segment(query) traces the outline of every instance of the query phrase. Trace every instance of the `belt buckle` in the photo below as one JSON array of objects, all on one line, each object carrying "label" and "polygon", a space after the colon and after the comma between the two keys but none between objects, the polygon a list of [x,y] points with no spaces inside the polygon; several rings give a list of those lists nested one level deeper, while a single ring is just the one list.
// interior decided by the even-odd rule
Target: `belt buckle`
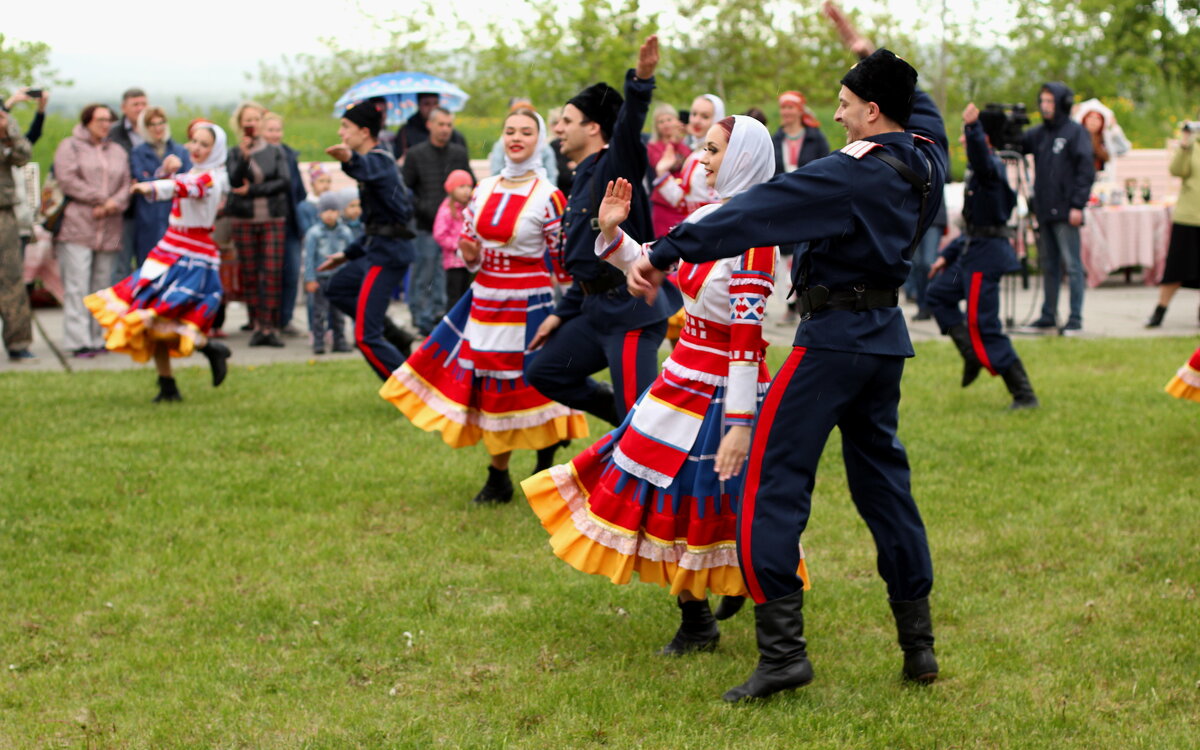
[{"label": "belt buckle", "polygon": [[852,286],[855,297],[855,312],[861,312],[869,309],[867,304],[865,284],[860,283]]}]

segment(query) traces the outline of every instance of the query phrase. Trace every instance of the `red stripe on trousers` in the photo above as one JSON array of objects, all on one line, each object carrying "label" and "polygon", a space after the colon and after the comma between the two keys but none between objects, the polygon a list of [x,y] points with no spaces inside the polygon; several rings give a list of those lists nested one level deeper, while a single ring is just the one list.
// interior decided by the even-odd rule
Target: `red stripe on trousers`
[{"label": "red stripe on trousers", "polygon": [[807,352],[806,347],[795,347],[773,381],[759,415],[752,443],[739,513],[740,531],[739,535],[740,553],[743,564],[742,572],[751,596],[756,603],[764,603],[766,600],[753,568],[752,531],[756,497],[762,471],[762,463],[771,428],[780,404],[792,377]]},{"label": "red stripe on trousers", "polygon": [[359,349],[375,369],[386,376],[390,374],[387,369],[363,339],[363,333],[366,305],[375,281],[381,270],[380,266],[371,266],[360,289],[356,306],[355,329],[355,339]]},{"label": "red stripe on trousers", "polygon": [[975,354],[983,366],[993,376],[997,374],[989,359],[979,331],[978,320],[978,300],[983,279],[983,273],[975,271],[972,275],[970,292],[968,300],[968,323],[969,335]]},{"label": "red stripe on trousers", "polygon": [[622,356],[622,378],[623,398],[626,414],[631,409],[638,395],[637,380],[638,348],[641,333],[641,329],[627,331],[624,342]]}]

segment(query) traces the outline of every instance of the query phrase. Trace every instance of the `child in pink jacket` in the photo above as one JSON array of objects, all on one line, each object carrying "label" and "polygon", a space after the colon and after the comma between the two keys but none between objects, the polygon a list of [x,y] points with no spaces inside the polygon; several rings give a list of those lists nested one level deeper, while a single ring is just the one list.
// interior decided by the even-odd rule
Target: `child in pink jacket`
[{"label": "child in pink jacket", "polygon": [[471,282],[471,274],[457,253],[458,243],[463,229],[464,219],[463,211],[471,197],[473,189],[473,178],[466,170],[454,170],[448,176],[444,184],[444,188],[447,196],[438,209],[433,228],[433,237],[443,251],[443,265],[446,270],[447,310],[451,309],[467,290]]}]

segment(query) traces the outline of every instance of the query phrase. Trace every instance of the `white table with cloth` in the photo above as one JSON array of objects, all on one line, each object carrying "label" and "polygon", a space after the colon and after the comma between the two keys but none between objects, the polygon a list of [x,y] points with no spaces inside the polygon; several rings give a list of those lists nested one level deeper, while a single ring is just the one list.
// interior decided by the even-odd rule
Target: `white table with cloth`
[{"label": "white table with cloth", "polygon": [[1153,203],[1132,205],[1093,206],[1085,209],[1085,223],[1081,231],[1081,255],[1088,286],[1097,287],[1112,273],[1120,269],[1140,267],[1144,270],[1144,283],[1155,286],[1161,279],[1170,238],[1173,210],[1169,205]]}]

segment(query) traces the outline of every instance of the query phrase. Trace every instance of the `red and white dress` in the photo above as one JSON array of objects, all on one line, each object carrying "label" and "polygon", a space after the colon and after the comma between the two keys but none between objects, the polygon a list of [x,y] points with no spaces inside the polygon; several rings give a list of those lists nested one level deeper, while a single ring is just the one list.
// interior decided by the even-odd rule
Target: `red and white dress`
[{"label": "red and white dress", "polygon": [[445,442],[455,448],[483,442],[491,455],[518,449],[539,449],[588,434],[585,415],[546,398],[526,382],[523,373],[527,360],[538,355],[526,350],[538,328],[554,308],[548,251],[556,245],[566,198],[547,180],[540,178],[505,184],[498,175],[479,182],[466,209],[463,236],[480,243],[483,252],[471,287],[417,351],[387,379],[379,395],[397,406],[415,425],[425,430],[440,432]]},{"label": "red and white dress", "polygon": [[[656,380],[634,405],[624,423],[568,463],[553,467],[522,482],[528,501],[550,535],[554,553],[579,571],[607,576],[616,584],[628,583],[635,571],[641,580],[669,587],[672,593],[747,595],[736,554],[736,521],[744,472],[722,484],[713,468],[718,446],[731,425],[751,425],[770,379],[764,358],[766,345],[761,330],[767,297],[773,292],[778,250],[773,247],[751,249],[737,257],[700,264],[682,263],[677,274],[687,318],[680,338]],[[646,250],[624,234],[608,248],[597,240],[597,254],[625,269]],[[691,215],[690,222],[720,207],[714,204]],[[801,578],[808,580],[801,554]]]},{"label": "red and white dress", "polygon": [[194,351],[197,332],[207,334],[218,312],[223,293],[219,277],[220,252],[210,235],[223,194],[223,181],[215,178],[210,171],[193,171],[183,175],[151,182],[151,201],[173,200],[167,232],[149,254],[139,269],[115,285],[87,296],[83,302],[105,330],[106,349],[127,353],[137,362],[150,360],[157,343],[167,343],[173,357],[188,356]]},{"label": "red and white dress", "polygon": [[[680,171],[680,176],[676,177],[668,173],[655,180],[653,187],[653,198],[684,212],[688,216],[703,206],[715,204],[719,201],[719,197],[713,188],[708,186],[705,168],[699,161],[702,149],[697,149],[686,157]],[[668,321],[667,339],[674,342],[679,339],[684,320],[684,312],[680,309]],[[673,274],[670,279],[674,283],[679,284]]]}]

